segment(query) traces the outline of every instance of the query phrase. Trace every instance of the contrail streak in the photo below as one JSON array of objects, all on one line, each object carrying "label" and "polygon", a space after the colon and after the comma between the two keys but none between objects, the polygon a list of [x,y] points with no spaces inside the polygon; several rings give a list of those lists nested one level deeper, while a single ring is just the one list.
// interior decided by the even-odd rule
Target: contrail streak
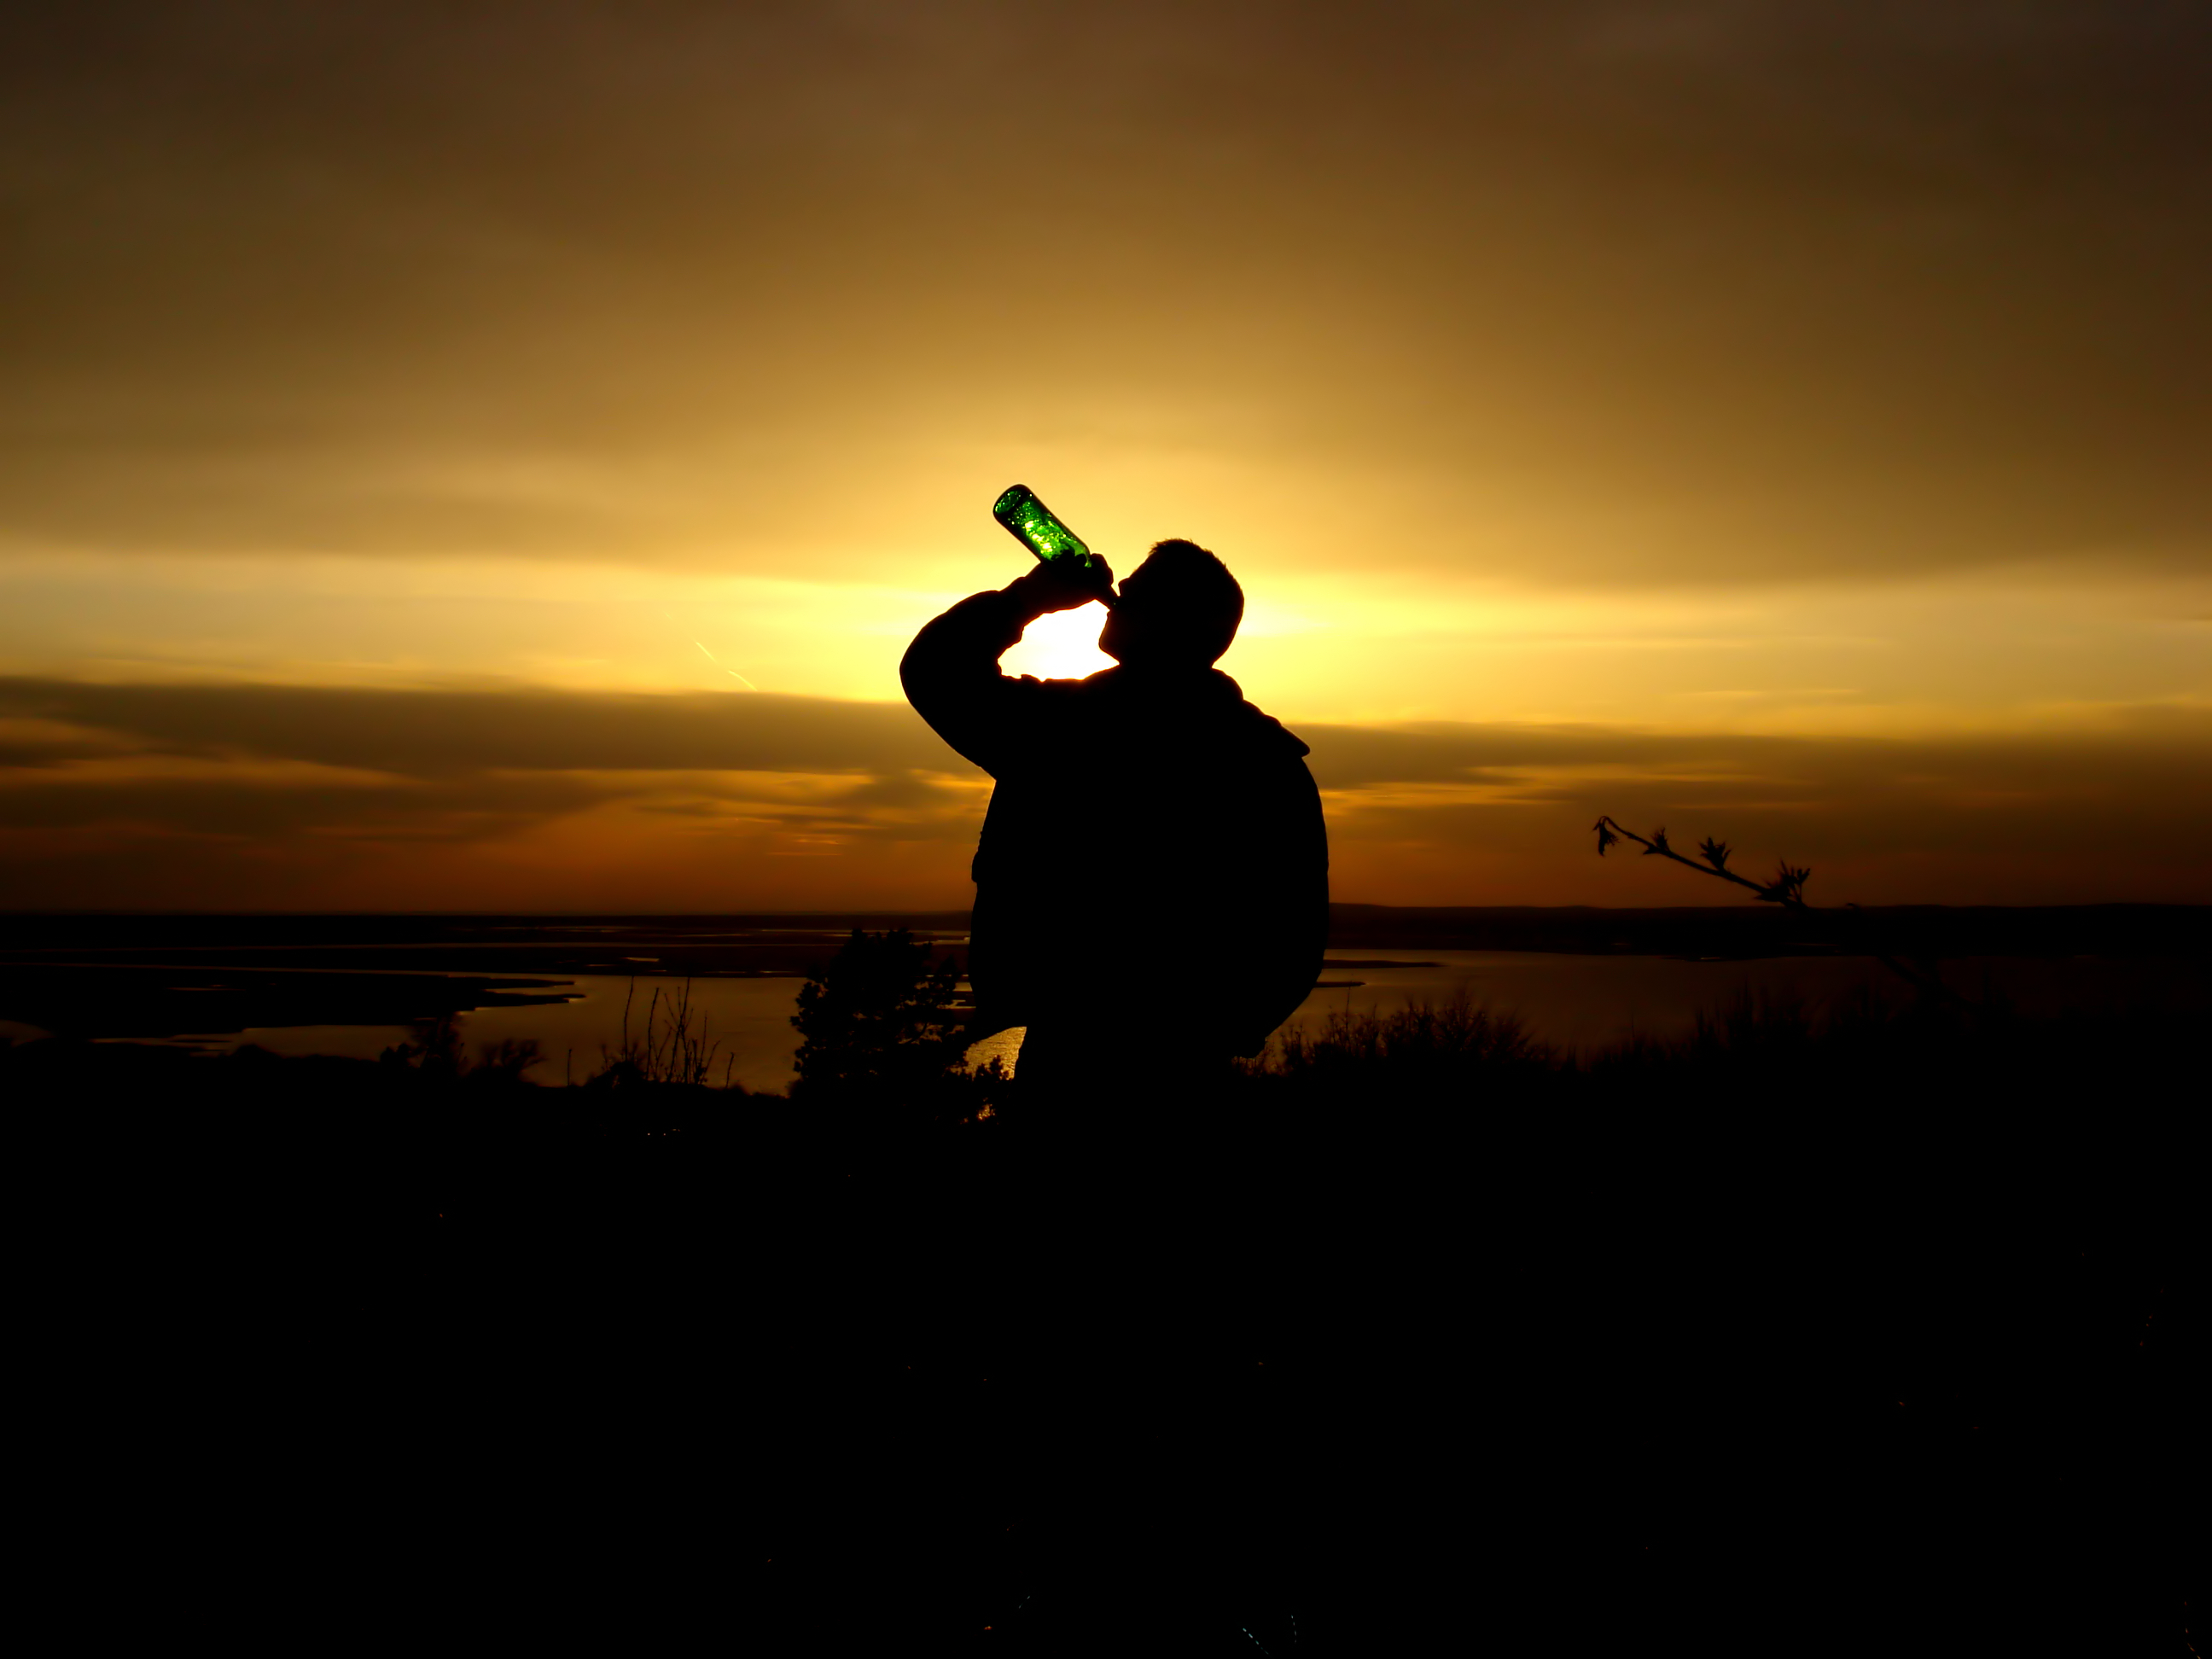
[{"label": "contrail streak", "polygon": [[702,643],[695,639],[691,641],[713,664],[738,680],[750,690],[757,690],[757,687],[745,677],[723,665]]}]

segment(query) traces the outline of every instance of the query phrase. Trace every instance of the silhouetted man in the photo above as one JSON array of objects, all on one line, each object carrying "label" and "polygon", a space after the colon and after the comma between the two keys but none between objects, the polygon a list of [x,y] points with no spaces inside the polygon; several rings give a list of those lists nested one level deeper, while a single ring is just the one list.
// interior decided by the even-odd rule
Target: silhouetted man
[{"label": "silhouetted man", "polygon": [[[1169,1650],[1162,1638],[1215,1629],[1229,1638],[1288,1594],[1269,1587],[1299,1559],[1284,1539],[1300,1508],[1272,1449],[1291,1442],[1281,1403],[1254,1395],[1274,1347],[1254,1336],[1256,1267],[1241,1255],[1233,1272],[1207,1241],[1225,1233],[1249,1246],[1256,1230],[1225,1224],[1221,1194],[1273,1182],[1221,1180],[1172,1109],[1262,1044],[1313,988],[1326,939],[1328,853],[1320,803],[1301,742],[1255,708],[1213,664],[1231,644],[1243,615],[1242,590],[1218,558],[1188,541],[1162,541],[1114,596],[1109,570],[1070,572],[1043,564],[999,591],[967,598],[921,631],[901,668],[909,700],[946,742],[998,780],[977,854],[970,974],[979,1008],[975,1034],[1026,1025],[1018,1069],[1040,1131],[1085,1158],[1035,1193],[1041,1209],[1016,1225],[1022,1248],[1002,1264],[1002,1293],[1024,1310],[1052,1409],[1037,1426],[1050,1451],[1022,1454],[1039,1471],[1048,1567],[1030,1607],[1053,1652]],[[1007,678],[997,660],[1037,617],[1095,601],[1111,606],[1098,646],[1120,665],[1075,682]],[[1218,1305],[1213,1287],[1232,1279],[1246,1287],[1235,1309]]]},{"label": "silhouetted man", "polygon": [[[1255,1054],[1313,988],[1326,940],[1327,848],[1322,811],[1302,742],[1244,699],[1236,682],[1212,665],[1231,644],[1243,613],[1242,588],[1216,556],[1185,540],[1162,541],[1114,596],[1109,569],[1071,572],[1044,563],[1003,588],[964,599],[921,631],[901,666],[913,706],[951,746],[998,780],[972,871],[976,887],[970,963],[980,1036],[1011,1025],[1027,1026],[1018,1070],[1040,1092],[1068,1097],[1148,1077],[1165,1085]],[[996,661],[1037,617],[1096,600],[1111,606],[1098,647],[1120,665],[1077,682],[1005,677]]]}]

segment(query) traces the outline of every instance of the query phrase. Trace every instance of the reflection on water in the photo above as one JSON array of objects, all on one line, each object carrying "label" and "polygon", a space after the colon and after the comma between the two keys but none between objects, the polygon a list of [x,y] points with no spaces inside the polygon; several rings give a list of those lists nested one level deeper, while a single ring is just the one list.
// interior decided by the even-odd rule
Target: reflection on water
[{"label": "reflection on water", "polygon": [[[1337,1012],[1389,1011],[1417,1000],[1447,1000],[1459,994],[1520,1017],[1538,1038],[1588,1052],[1632,1035],[1672,1036],[1686,1030],[1698,1010],[1716,1008],[1742,991],[1800,995],[1819,1010],[1867,985],[1893,997],[1905,994],[1899,983],[1869,957],[1696,961],[1648,957],[1513,952],[1410,951],[1333,957],[1297,1017],[1311,1029]],[[626,1004],[632,1036],[642,1035],[654,987],[666,994],[682,981],[659,977],[580,975],[545,986],[571,994],[567,1003],[477,1010],[459,1020],[464,1042],[472,1048],[508,1038],[536,1038],[545,1059],[530,1075],[543,1084],[585,1079],[621,1042]],[[798,977],[704,977],[690,981],[693,1012],[718,1050],[711,1075],[719,1083],[726,1075],[750,1090],[781,1091],[791,1084],[798,1035],[790,1024],[802,979]],[[1973,997],[1996,990],[2027,1013],[2172,999],[2179,988],[2170,963],[2075,958],[1968,958],[1943,964],[1947,983]],[[254,1029],[219,1041],[228,1045],[252,1042],[282,1054],[337,1054],[370,1058],[407,1035],[400,1027],[326,1025]],[[970,1064],[1017,1060],[1022,1032],[1017,1027],[987,1038],[969,1050]]]},{"label": "reflection on water", "polygon": [[1000,1031],[969,1047],[966,1052],[966,1063],[972,1069],[981,1070],[995,1060],[1000,1061],[1010,1073],[1014,1070],[1025,1028],[1016,1026]]}]

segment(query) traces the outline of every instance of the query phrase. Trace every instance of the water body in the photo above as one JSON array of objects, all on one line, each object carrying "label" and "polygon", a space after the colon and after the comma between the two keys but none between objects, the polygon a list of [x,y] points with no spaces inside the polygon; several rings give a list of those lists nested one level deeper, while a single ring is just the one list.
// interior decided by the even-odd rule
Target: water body
[{"label": "water body", "polygon": [[[666,1032],[675,1000],[688,994],[692,1032],[714,1046],[711,1082],[735,1082],[751,1091],[782,1091],[793,1079],[793,1061],[800,1037],[790,1024],[803,977],[709,977],[684,981],[663,977],[580,975],[538,981],[542,991],[567,1000],[526,1006],[480,1008],[456,1015],[455,1024],[465,1047],[475,1051],[509,1039],[538,1041],[544,1058],[528,1075],[540,1084],[580,1083],[601,1068],[628,1036],[642,1040],[653,1028]],[[198,1045],[226,1049],[253,1044],[283,1055],[333,1054],[370,1059],[410,1036],[407,1024],[261,1026],[198,1038]]]},{"label": "water body", "polygon": [[[1716,1009],[1741,994],[1794,995],[1823,1008],[1868,985],[1893,994],[1903,988],[1876,961],[1862,957],[1800,957],[1713,961],[1560,953],[1445,951],[1332,956],[1296,1019],[1316,1030],[1331,1014],[1397,1008],[1459,997],[1518,1016],[1539,1038],[1586,1053],[1633,1035],[1670,1036],[1688,1030],[1699,1010]],[[587,1078],[629,1035],[641,1037],[685,990],[685,981],[663,976],[576,975],[532,981],[530,991],[564,1000],[476,1009],[456,1018],[464,1042],[473,1048],[511,1039],[536,1039],[545,1058],[531,1076],[549,1085]],[[804,977],[793,976],[697,977],[688,982],[694,1029],[715,1047],[713,1081],[733,1080],[753,1091],[784,1091],[799,1037],[789,1023]],[[1996,990],[2029,1012],[2172,1000],[2179,989],[2203,1006],[2203,987],[2176,987],[2170,963],[2076,958],[1982,957],[1946,963],[1946,982],[1972,996]],[[404,1024],[258,1026],[203,1039],[218,1048],[252,1043],[283,1054],[336,1054],[369,1058],[409,1036]],[[969,1057],[979,1063],[996,1055],[1018,1066],[1019,1033],[1012,1030],[978,1044]]]}]

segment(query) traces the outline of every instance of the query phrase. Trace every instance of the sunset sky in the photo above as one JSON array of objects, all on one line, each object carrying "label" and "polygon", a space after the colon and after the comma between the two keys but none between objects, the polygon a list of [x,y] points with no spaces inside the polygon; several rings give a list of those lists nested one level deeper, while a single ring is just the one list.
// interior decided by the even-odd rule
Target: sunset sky
[{"label": "sunset sky", "polygon": [[[898,656],[929,616],[1028,564],[988,508],[1022,480],[1126,574],[1152,540],[1182,535],[1221,553],[1248,591],[1246,632],[1222,665],[1310,744],[1331,818],[1335,897],[1388,903],[1691,904],[1732,894],[1658,862],[1591,856],[1597,813],[1813,866],[1816,902],[2212,900],[2212,4],[2177,3],[167,3],[15,9],[0,47],[0,907],[701,910],[960,905],[988,785],[898,701]],[[1010,669],[1074,675],[1097,669],[1095,609],[1033,629]]]}]

